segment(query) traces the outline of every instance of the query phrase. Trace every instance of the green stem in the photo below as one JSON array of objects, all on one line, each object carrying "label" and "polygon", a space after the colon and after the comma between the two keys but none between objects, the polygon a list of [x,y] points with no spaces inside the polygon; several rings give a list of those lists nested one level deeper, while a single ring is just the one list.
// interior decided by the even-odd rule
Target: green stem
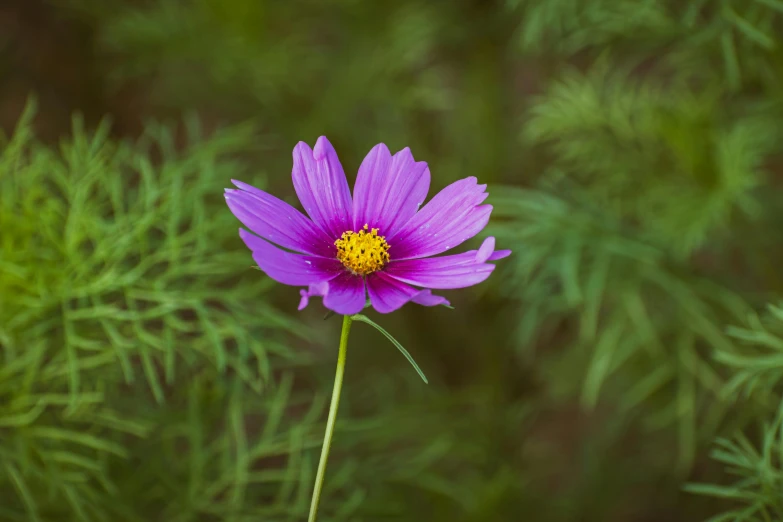
[{"label": "green stem", "polygon": [[342,330],[340,340],[337,365],[332,396],[325,434],[318,468],[315,483],[308,520],[308,522],[315,522],[316,518],[331,444],[340,398],[345,366],[348,337],[352,321],[351,316],[345,315],[343,318]]}]

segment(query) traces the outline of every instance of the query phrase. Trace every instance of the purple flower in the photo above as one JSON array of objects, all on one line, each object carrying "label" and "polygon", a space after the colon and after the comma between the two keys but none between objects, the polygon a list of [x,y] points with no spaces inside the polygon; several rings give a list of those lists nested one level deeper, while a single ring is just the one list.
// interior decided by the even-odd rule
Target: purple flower
[{"label": "purple flower", "polygon": [[430,185],[430,172],[425,162],[416,162],[407,147],[392,156],[385,144],[378,144],[369,153],[360,166],[352,198],[344,171],[330,142],[322,135],[312,150],[305,142],[299,142],[293,152],[294,164],[292,176],[296,194],[310,218],[276,197],[244,183],[231,180],[240,189],[227,189],[225,196],[232,213],[256,235],[240,228],[240,237],[250,249],[259,268],[276,281],[288,285],[306,287],[301,293],[300,310],[307,306],[309,297],[322,295],[324,305],[338,314],[349,315],[360,312],[365,306],[368,293],[371,305],[380,313],[390,313],[410,301],[426,306],[448,305],[446,298],[432,294],[432,289],[452,289],[472,286],[488,278],[495,265],[486,262],[509,256],[510,250],[494,251],[495,239],[487,237],[479,249],[454,255],[431,257],[456,247],[480,232],[488,222],[492,206],[481,204],[488,195],[474,176],[450,184],[422,207]]}]

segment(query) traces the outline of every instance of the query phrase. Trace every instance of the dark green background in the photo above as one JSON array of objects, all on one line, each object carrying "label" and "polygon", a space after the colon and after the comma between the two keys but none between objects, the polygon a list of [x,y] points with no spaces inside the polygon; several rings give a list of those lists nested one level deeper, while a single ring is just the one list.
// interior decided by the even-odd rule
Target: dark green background
[{"label": "dark green background", "polygon": [[774,307],[783,292],[783,49],[783,3],[779,0],[364,0],[8,0],[0,4],[0,232],[0,521],[298,521],[306,518],[336,357],[340,318],[324,321],[319,299],[299,314],[297,289],[276,284],[254,269],[221,194],[235,177],[295,202],[290,179],[292,146],[327,134],[352,182],[364,154],[379,141],[430,163],[432,192],[468,175],[487,183],[495,211],[488,231],[513,253],[481,287],[445,293],[456,309],[409,306],[390,316],[368,313],[410,350],[431,381],[425,386],[393,346],[363,323],[353,325],[346,377],[320,520],[639,522],[718,520],[783,521],[779,384],[783,381],[783,311]]}]

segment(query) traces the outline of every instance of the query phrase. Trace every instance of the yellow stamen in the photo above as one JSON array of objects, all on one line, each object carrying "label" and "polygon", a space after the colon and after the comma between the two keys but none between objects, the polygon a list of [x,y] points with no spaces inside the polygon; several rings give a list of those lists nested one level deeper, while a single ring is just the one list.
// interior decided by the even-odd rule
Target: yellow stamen
[{"label": "yellow stamen", "polygon": [[337,248],[337,256],[344,266],[356,275],[366,275],[382,269],[389,260],[388,251],[390,247],[383,236],[378,236],[378,229],[374,228],[368,231],[368,226],[366,223],[359,232],[347,231],[342,234],[341,238],[335,241]]}]

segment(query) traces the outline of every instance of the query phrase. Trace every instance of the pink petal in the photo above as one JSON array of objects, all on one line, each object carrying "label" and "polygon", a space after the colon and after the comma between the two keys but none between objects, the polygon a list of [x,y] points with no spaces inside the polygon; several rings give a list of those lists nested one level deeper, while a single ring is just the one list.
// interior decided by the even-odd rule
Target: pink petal
[{"label": "pink petal", "polygon": [[239,181],[231,180],[240,190],[227,189],[224,195],[231,212],[251,231],[265,239],[287,249],[314,255],[329,257],[335,257],[335,247],[332,240],[327,236],[309,219],[289,204],[263,191]]},{"label": "pink petal", "polygon": [[319,137],[313,150],[304,142],[299,142],[293,151],[294,165],[292,173],[294,188],[301,203],[312,220],[331,238],[338,239],[343,232],[352,229],[352,205],[350,192],[345,174],[334,149],[325,136]]},{"label": "pink petal", "polygon": [[367,276],[367,287],[372,307],[380,313],[389,313],[398,309],[417,295],[420,291],[412,287],[386,275],[382,272],[377,272]]},{"label": "pink petal", "polygon": [[479,249],[466,252],[460,255],[465,255],[474,254],[472,262],[475,263],[483,263],[487,261],[493,261],[505,258],[511,254],[511,250],[504,250],[494,251],[495,243],[495,238],[491,236],[485,239]]},{"label": "pink petal", "polygon": [[489,259],[490,255],[494,252],[495,242],[495,237],[487,237],[483,242],[476,254],[475,259],[475,263],[483,263]]},{"label": "pink petal", "polygon": [[430,289],[418,290],[382,272],[377,272],[367,276],[366,283],[372,306],[375,310],[381,313],[389,313],[398,309],[410,301],[425,306],[449,305],[449,301],[440,296],[433,295]]},{"label": "pink petal", "polygon": [[318,283],[310,284],[308,290],[300,290],[300,294],[301,298],[298,306],[298,310],[303,310],[307,306],[309,302],[309,298],[313,296],[325,296],[328,291],[329,287],[328,281]]},{"label": "pink petal", "polygon": [[449,306],[450,302],[444,297],[432,294],[432,290],[427,289],[422,290],[411,299],[411,301],[417,304],[424,306],[435,306],[442,305]]},{"label": "pink petal", "polygon": [[392,259],[414,259],[439,254],[457,246],[476,235],[487,225],[492,208],[490,205],[480,205],[487,197],[485,191],[486,185],[478,185],[475,177],[470,177],[451,184],[442,190],[396,233],[387,238]]},{"label": "pink petal", "polygon": [[430,172],[425,162],[415,162],[409,148],[405,148],[392,156],[385,144],[377,144],[367,155],[360,166],[354,188],[353,226],[356,231],[365,224],[379,229],[381,235],[388,236],[392,235],[415,215],[419,207],[425,200],[430,185]]},{"label": "pink petal", "polygon": [[[487,261],[493,261],[507,257],[511,254],[511,250],[506,250],[494,251],[495,238],[490,236],[484,240],[479,250],[472,250],[453,255],[440,257],[434,259],[449,259],[451,266],[464,265],[472,265],[485,263]],[[397,262],[392,260],[392,265]]]},{"label": "pink petal", "polygon": [[511,255],[512,251],[509,249],[503,249],[505,250],[501,250],[493,252],[488,259],[490,261],[494,261],[505,258]]},{"label": "pink petal", "polygon": [[273,279],[284,284],[298,286],[307,286],[311,284],[331,280],[345,271],[339,260],[313,256],[301,255],[284,251],[243,229],[239,229],[239,235],[252,252],[253,259],[258,265],[260,269]]},{"label": "pink petal", "polygon": [[385,273],[400,281],[417,286],[434,289],[446,289],[463,288],[477,284],[487,279],[494,268],[492,264],[469,262],[468,259],[475,259],[475,254],[464,253],[457,255],[423,259],[415,259],[391,262],[385,269]]},{"label": "pink petal", "polygon": [[324,306],[337,313],[343,315],[350,315],[358,313],[362,311],[366,303],[364,283],[361,277],[354,275],[344,270],[339,276],[329,281],[329,285],[328,290],[324,297],[323,302]]}]

